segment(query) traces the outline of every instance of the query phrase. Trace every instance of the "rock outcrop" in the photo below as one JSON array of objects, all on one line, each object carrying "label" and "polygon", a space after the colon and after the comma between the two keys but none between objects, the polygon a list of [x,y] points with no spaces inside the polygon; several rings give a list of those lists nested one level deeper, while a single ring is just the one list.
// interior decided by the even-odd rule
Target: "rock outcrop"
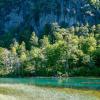
[{"label": "rock outcrop", "polygon": [[32,30],[36,32],[36,33],[40,33],[43,29],[46,24],[51,24],[49,23],[57,22],[60,24],[64,24],[68,26],[71,26],[79,24],[84,24],[89,23],[90,25],[95,24],[96,24],[100,23],[100,9],[97,9],[93,6],[89,4],[87,0],[0,0],[0,34],[4,33],[16,28],[17,27],[20,31],[20,27],[21,28],[25,26],[28,26],[32,28]]}]

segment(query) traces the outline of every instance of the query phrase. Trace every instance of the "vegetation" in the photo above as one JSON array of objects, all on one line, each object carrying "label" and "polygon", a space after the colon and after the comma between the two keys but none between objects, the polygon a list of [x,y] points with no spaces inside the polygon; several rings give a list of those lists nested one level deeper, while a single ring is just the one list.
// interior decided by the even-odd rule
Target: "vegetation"
[{"label": "vegetation", "polygon": [[22,85],[24,84],[17,85],[15,84],[11,85],[7,84],[9,85],[1,85],[0,88],[0,100],[10,100],[8,99],[15,100],[22,100],[22,97],[25,100],[43,100],[48,98],[48,100],[62,100],[60,99],[67,100],[65,99],[69,100],[69,99],[73,100],[74,97],[74,100],[78,100],[76,99],[83,100],[92,100],[90,99],[95,100],[99,100],[100,96],[100,92],[99,91],[91,90],[78,90],[74,89],[62,88],[64,89],[60,88],[52,88],[38,87],[31,85],[33,86],[27,85]]},{"label": "vegetation", "polygon": [[[0,47],[0,76],[4,77],[5,76],[17,76],[15,77],[22,76],[99,76],[100,74],[100,62],[99,64],[100,58],[100,25],[92,26],[86,25],[68,28],[61,28],[57,23],[53,23],[50,27],[46,27],[46,30],[45,28],[43,34],[41,37],[37,37],[35,33],[33,32],[31,35],[30,40],[22,41],[23,39],[18,40],[17,38],[13,39],[12,43],[6,47],[9,47],[7,48]],[[28,36],[23,36],[26,37]]]}]

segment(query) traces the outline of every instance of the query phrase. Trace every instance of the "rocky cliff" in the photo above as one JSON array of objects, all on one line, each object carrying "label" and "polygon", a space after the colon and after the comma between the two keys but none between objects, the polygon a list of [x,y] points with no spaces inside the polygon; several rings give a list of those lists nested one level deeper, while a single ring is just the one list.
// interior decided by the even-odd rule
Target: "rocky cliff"
[{"label": "rocky cliff", "polygon": [[11,31],[11,30],[16,28],[19,30],[21,30],[22,27],[28,26],[32,28],[32,30],[36,32],[36,33],[40,33],[43,29],[46,24],[51,24],[49,23],[57,22],[62,25],[63,24],[67,26],[71,26],[79,24],[81,25],[82,24],[89,23],[90,25],[95,24],[96,24],[100,23],[100,9],[98,8],[96,8],[92,5],[88,3],[88,0],[0,0],[0,34]]}]

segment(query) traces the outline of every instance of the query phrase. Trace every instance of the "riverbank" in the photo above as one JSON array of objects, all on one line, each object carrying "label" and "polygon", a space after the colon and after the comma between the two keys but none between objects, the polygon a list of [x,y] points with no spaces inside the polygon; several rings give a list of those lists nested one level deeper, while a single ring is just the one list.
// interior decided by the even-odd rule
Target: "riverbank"
[{"label": "riverbank", "polygon": [[64,89],[60,88],[55,88],[39,87],[31,85],[15,84],[0,84],[0,100],[99,100],[100,96],[100,91],[90,90],[80,90],[74,89],[62,88]]}]

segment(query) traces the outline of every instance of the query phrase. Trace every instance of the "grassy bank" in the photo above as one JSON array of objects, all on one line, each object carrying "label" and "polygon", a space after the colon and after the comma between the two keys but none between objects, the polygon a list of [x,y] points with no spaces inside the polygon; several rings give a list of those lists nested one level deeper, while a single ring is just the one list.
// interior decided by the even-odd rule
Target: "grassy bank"
[{"label": "grassy bank", "polygon": [[60,88],[54,88],[38,87],[29,85],[25,85],[19,84],[20,85],[14,84],[16,85],[6,84],[7,85],[1,84],[0,87],[0,100],[99,100],[100,96],[100,91],[90,90],[78,90],[74,89],[62,88],[64,89]]}]

